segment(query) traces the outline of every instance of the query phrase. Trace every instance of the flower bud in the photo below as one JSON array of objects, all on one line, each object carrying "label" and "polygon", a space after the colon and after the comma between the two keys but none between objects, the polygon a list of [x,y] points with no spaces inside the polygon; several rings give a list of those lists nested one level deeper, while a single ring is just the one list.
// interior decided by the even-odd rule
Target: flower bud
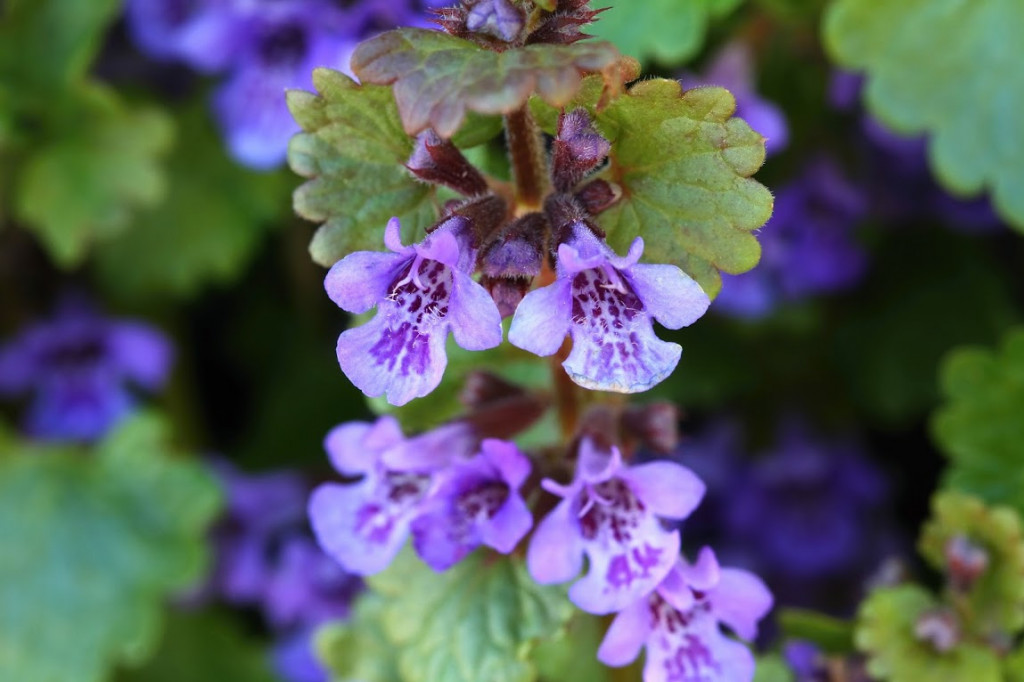
[{"label": "flower bud", "polygon": [[466,19],[466,28],[473,32],[486,34],[507,42],[514,42],[519,35],[524,25],[524,17],[521,11],[507,0],[478,0],[470,9]]},{"label": "flower bud", "polygon": [[610,144],[593,126],[589,116],[584,109],[576,109],[570,112],[561,114],[558,123],[558,132],[554,142],[552,162],[552,177],[556,189],[561,192],[569,192],[588,174],[604,162],[610,150]]},{"label": "flower bud", "polygon": [[589,215],[596,215],[609,208],[619,201],[623,193],[619,186],[602,179],[594,179],[583,186],[575,193],[574,197]]},{"label": "flower bud", "polygon": [[441,138],[432,129],[428,129],[418,136],[412,153],[406,165],[409,171],[421,180],[446,186],[466,196],[478,196],[488,192],[488,187],[485,179],[452,142]]},{"label": "flower bud", "polygon": [[935,608],[925,612],[918,618],[914,628],[914,633],[917,639],[930,645],[939,653],[945,653],[950,651],[958,645],[961,639],[961,630],[959,622],[954,612],[947,608]]},{"label": "flower bud", "polygon": [[496,237],[482,252],[480,266],[484,276],[482,282],[491,294],[503,317],[511,315],[529,290],[533,278],[540,273],[543,264],[544,244],[547,222],[543,214],[529,213],[502,227]]},{"label": "flower bud", "polygon": [[963,535],[956,535],[947,542],[945,550],[948,578],[953,589],[962,592],[968,592],[988,568],[989,558],[987,552]]}]

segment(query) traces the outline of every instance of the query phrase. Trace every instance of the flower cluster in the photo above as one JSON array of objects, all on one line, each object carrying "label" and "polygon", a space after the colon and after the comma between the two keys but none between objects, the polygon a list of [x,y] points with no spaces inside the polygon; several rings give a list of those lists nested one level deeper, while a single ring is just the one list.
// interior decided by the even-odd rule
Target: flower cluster
[{"label": "flower cluster", "polygon": [[61,440],[91,441],[99,438],[134,410],[137,401],[131,386],[150,392],[157,392],[167,380],[174,352],[168,339],[153,327],[138,321],[105,318],[82,301],[67,299],[51,319],[32,324],[0,348],[0,396],[31,395],[31,402],[24,419],[25,430],[34,437]]},{"label": "flower cluster", "polygon": [[326,66],[347,70],[350,55],[360,40],[378,31],[402,24],[422,23],[423,6],[413,0],[374,1],[368,0],[339,4],[326,0],[130,0],[127,9],[128,25],[136,45],[154,58],[182,62],[201,72],[223,74],[226,78],[214,95],[213,107],[232,155],[243,164],[258,169],[274,168],[284,161],[289,138],[300,129],[289,114],[284,97],[285,88],[311,87],[311,72],[315,67]]},{"label": "flower cluster", "polygon": [[[429,131],[420,136],[407,168],[421,179],[449,186],[467,197],[448,206],[446,215],[414,246],[401,245],[399,221],[389,221],[384,242],[393,253],[355,252],[333,265],[324,282],[329,295],[341,308],[357,314],[377,307],[376,316],[368,323],[343,333],[338,340],[338,360],[346,375],[369,396],[385,395],[396,406],[430,393],[439,384],[446,365],[445,344],[449,331],[466,350],[486,350],[502,343],[501,317],[512,314],[509,343],[544,357],[559,352],[567,335],[573,344],[562,365],[575,383],[590,389],[631,393],[648,389],[670,375],[678,362],[682,348],[654,336],[653,320],[673,330],[691,324],[705,312],[710,300],[697,283],[674,265],[639,264],[644,242],[638,236],[625,257],[615,255],[590,217],[616,201],[616,190],[601,179],[585,182],[588,175],[604,162],[610,147],[582,109],[561,115],[551,157],[551,183],[555,190],[544,200],[544,209],[515,216],[505,200],[489,190],[485,181],[454,145]],[[533,281],[548,282],[530,291]],[[481,284],[470,276],[482,272]]]}]

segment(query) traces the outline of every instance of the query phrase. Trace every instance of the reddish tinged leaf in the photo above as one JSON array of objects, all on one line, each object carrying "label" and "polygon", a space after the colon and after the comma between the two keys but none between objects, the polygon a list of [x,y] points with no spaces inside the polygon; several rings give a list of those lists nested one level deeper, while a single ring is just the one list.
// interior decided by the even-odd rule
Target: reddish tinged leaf
[{"label": "reddish tinged leaf", "polygon": [[441,137],[450,137],[459,129],[468,110],[489,114],[505,114],[523,106],[534,92],[554,107],[564,106],[575,96],[585,75],[601,74],[606,96],[618,93],[631,70],[622,66],[620,53],[611,44],[602,42],[568,45],[532,45],[496,52],[482,49],[472,42],[440,32],[407,27],[385,33],[361,44],[352,57],[352,69],[364,83],[392,86],[406,133],[416,134],[431,126]]}]

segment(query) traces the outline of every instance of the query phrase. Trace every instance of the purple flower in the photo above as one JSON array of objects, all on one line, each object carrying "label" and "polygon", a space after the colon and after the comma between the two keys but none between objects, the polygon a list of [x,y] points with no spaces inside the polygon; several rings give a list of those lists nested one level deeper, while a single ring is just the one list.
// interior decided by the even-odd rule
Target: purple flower
[{"label": "purple flower", "polygon": [[815,682],[821,679],[825,679],[827,675],[822,652],[813,643],[803,640],[791,640],[784,646],[783,655],[786,662],[794,676],[796,682]]},{"label": "purple flower", "polygon": [[360,575],[369,575],[385,569],[404,544],[413,520],[424,511],[429,497],[439,482],[437,472],[445,468],[451,460],[471,451],[472,439],[467,434],[468,428],[459,424],[445,426],[413,439],[405,440],[395,418],[386,415],[373,424],[353,421],[336,427],[327,436],[325,446],[334,467],[345,476],[362,476],[361,481],[346,485],[328,483],[320,485],[311,496],[308,508],[310,520],[321,547],[347,570]]},{"label": "purple flower", "polygon": [[609,452],[598,451],[588,437],[581,441],[575,480],[568,486],[562,486],[546,478],[542,487],[564,499],[538,525],[527,552],[527,565],[532,576],[541,584],[568,581],[580,573],[584,553],[589,557],[589,572],[569,589],[569,597],[580,609],[599,614],[617,611],[649,594],[662,580],[676,562],[680,546],[679,532],[665,530],[658,518],[684,519],[697,506],[704,492],[704,485],[693,473],[678,464],[662,461],[628,467],[622,464],[620,452],[613,446]]},{"label": "purple flower", "polygon": [[504,554],[510,553],[532,526],[532,516],[518,490],[530,473],[530,462],[513,444],[496,439],[484,439],[477,455],[468,460],[454,462],[444,473],[442,481],[423,513],[412,522],[413,542],[417,552],[426,563],[436,570],[445,570],[459,561],[480,544],[484,544]]},{"label": "purple flower", "polygon": [[858,282],[866,268],[866,254],[853,238],[853,230],[866,211],[866,196],[845,179],[833,163],[825,159],[819,159],[808,166],[798,179],[778,191],[773,216],[759,234],[762,250],[761,261],[755,269],[742,275],[723,275],[723,288],[715,303],[715,310],[738,317],[756,318],[770,313],[781,300],[800,300],[813,295],[844,290]]},{"label": "purple flower", "polygon": [[737,103],[735,115],[742,118],[757,132],[766,138],[766,152],[770,155],[783,150],[788,146],[788,125],[784,114],[778,106],[760,96],[756,89],[752,59],[749,46],[741,42],[733,42],[724,46],[715,56],[704,73],[695,75],[685,75],[680,79],[686,89],[707,85],[723,87],[732,93]]},{"label": "purple flower", "polygon": [[517,38],[523,26],[523,14],[507,0],[480,0],[471,7],[466,18],[466,26],[468,30],[481,33],[486,33],[507,42],[512,42]]},{"label": "purple flower", "polygon": [[288,682],[328,682],[331,676],[318,659],[315,648],[316,627],[309,627],[285,635],[276,641],[271,652],[273,667],[280,677]]},{"label": "purple flower", "polygon": [[754,657],[746,646],[726,636],[719,627],[724,624],[742,639],[749,640],[756,636],[758,622],[771,608],[772,596],[761,580],[751,573],[738,569],[720,568],[713,552],[705,547],[694,566],[680,559],[655,591],[625,608],[612,622],[598,651],[598,659],[609,666],[623,666],[634,660],[645,645],[647,652],[643,673],[643,682],[658,682],[712,680],[716,682],[751,682],[755,669]]},{"label": "purple flower", "polygon": [[706,311],[710,300],[697,283],[675,266],[664,264],[637,264],[643,250],[643,240],[638,236],[625,257],[619,257],[581,221],[573,225],[570,239],[558,247],[557,280],[552,284],[528,293],[518,306],[509,333],[509,340],[512,344],[541,356],[551,355],[558,350],[567,334],[573,338],[573,348],[563,366],[573,381],[586,388],[630,393],[647,390],[668,376],[675,368],[682,350],[680,345],[659,340],[653,332],[652,317],[668,328],[675,329],[691,324]]},{"label": "purple flower", "polygon": [[400,225],[397,217],[389,220],[384,242],[393,253],[367,252],[352,253],[334,265],[326,276],[325,286],[331,299],[342,308],[352,313],[363,313],[377,305],[377,314],[371,321],[342,333],[338,339],[337,356],[342,369],[352,382],[368,396],[385,394],[392,405],[402,405],[417,397],[425,396],[439,384],[447,363],[445,344],[450,330],[459,345],[468,350],[483,350],[497,346],[502,340],[501,315],[487,291],[468,276],[475,264],[475,250],[471,245],[468,220],[458,216],[447,219],[416,246],[403,246],[400,241]]},{"label": "purple flower", "polygon": [[206,72],[219,71],[228,65],[240,47],[240,22],[234,0],[129,0],[126,7],[127,26],[133,39],[140,49],[156,59],[182,61],[196,69]]},{"label": "purple flower", "polygon": [[0,395],[32,395],[32,400],[25,419],[25,428],[33,437],[91,441],[102,436],[133,410],[136,402],[130,385],[153,393],[163,386],[169,373],[173,352],[169,340],[154,327],[135,321],[104,318],[82,304],[68,301],[51,319],[31,325],[0,348]]}]

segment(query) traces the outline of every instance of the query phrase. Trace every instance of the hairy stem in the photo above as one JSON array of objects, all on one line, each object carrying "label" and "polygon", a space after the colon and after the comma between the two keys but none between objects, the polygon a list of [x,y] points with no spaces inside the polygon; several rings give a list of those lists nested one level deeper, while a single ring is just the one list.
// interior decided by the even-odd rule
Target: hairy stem
[{"label": "hairy stem", "polygon": [[516,199],[521,210],[531,211],[540,208],[547,189],[548,171],[540,132],[529,110],[527,105],[504,116],[507,142],[511,159],[512,170],[516,188]]}]

